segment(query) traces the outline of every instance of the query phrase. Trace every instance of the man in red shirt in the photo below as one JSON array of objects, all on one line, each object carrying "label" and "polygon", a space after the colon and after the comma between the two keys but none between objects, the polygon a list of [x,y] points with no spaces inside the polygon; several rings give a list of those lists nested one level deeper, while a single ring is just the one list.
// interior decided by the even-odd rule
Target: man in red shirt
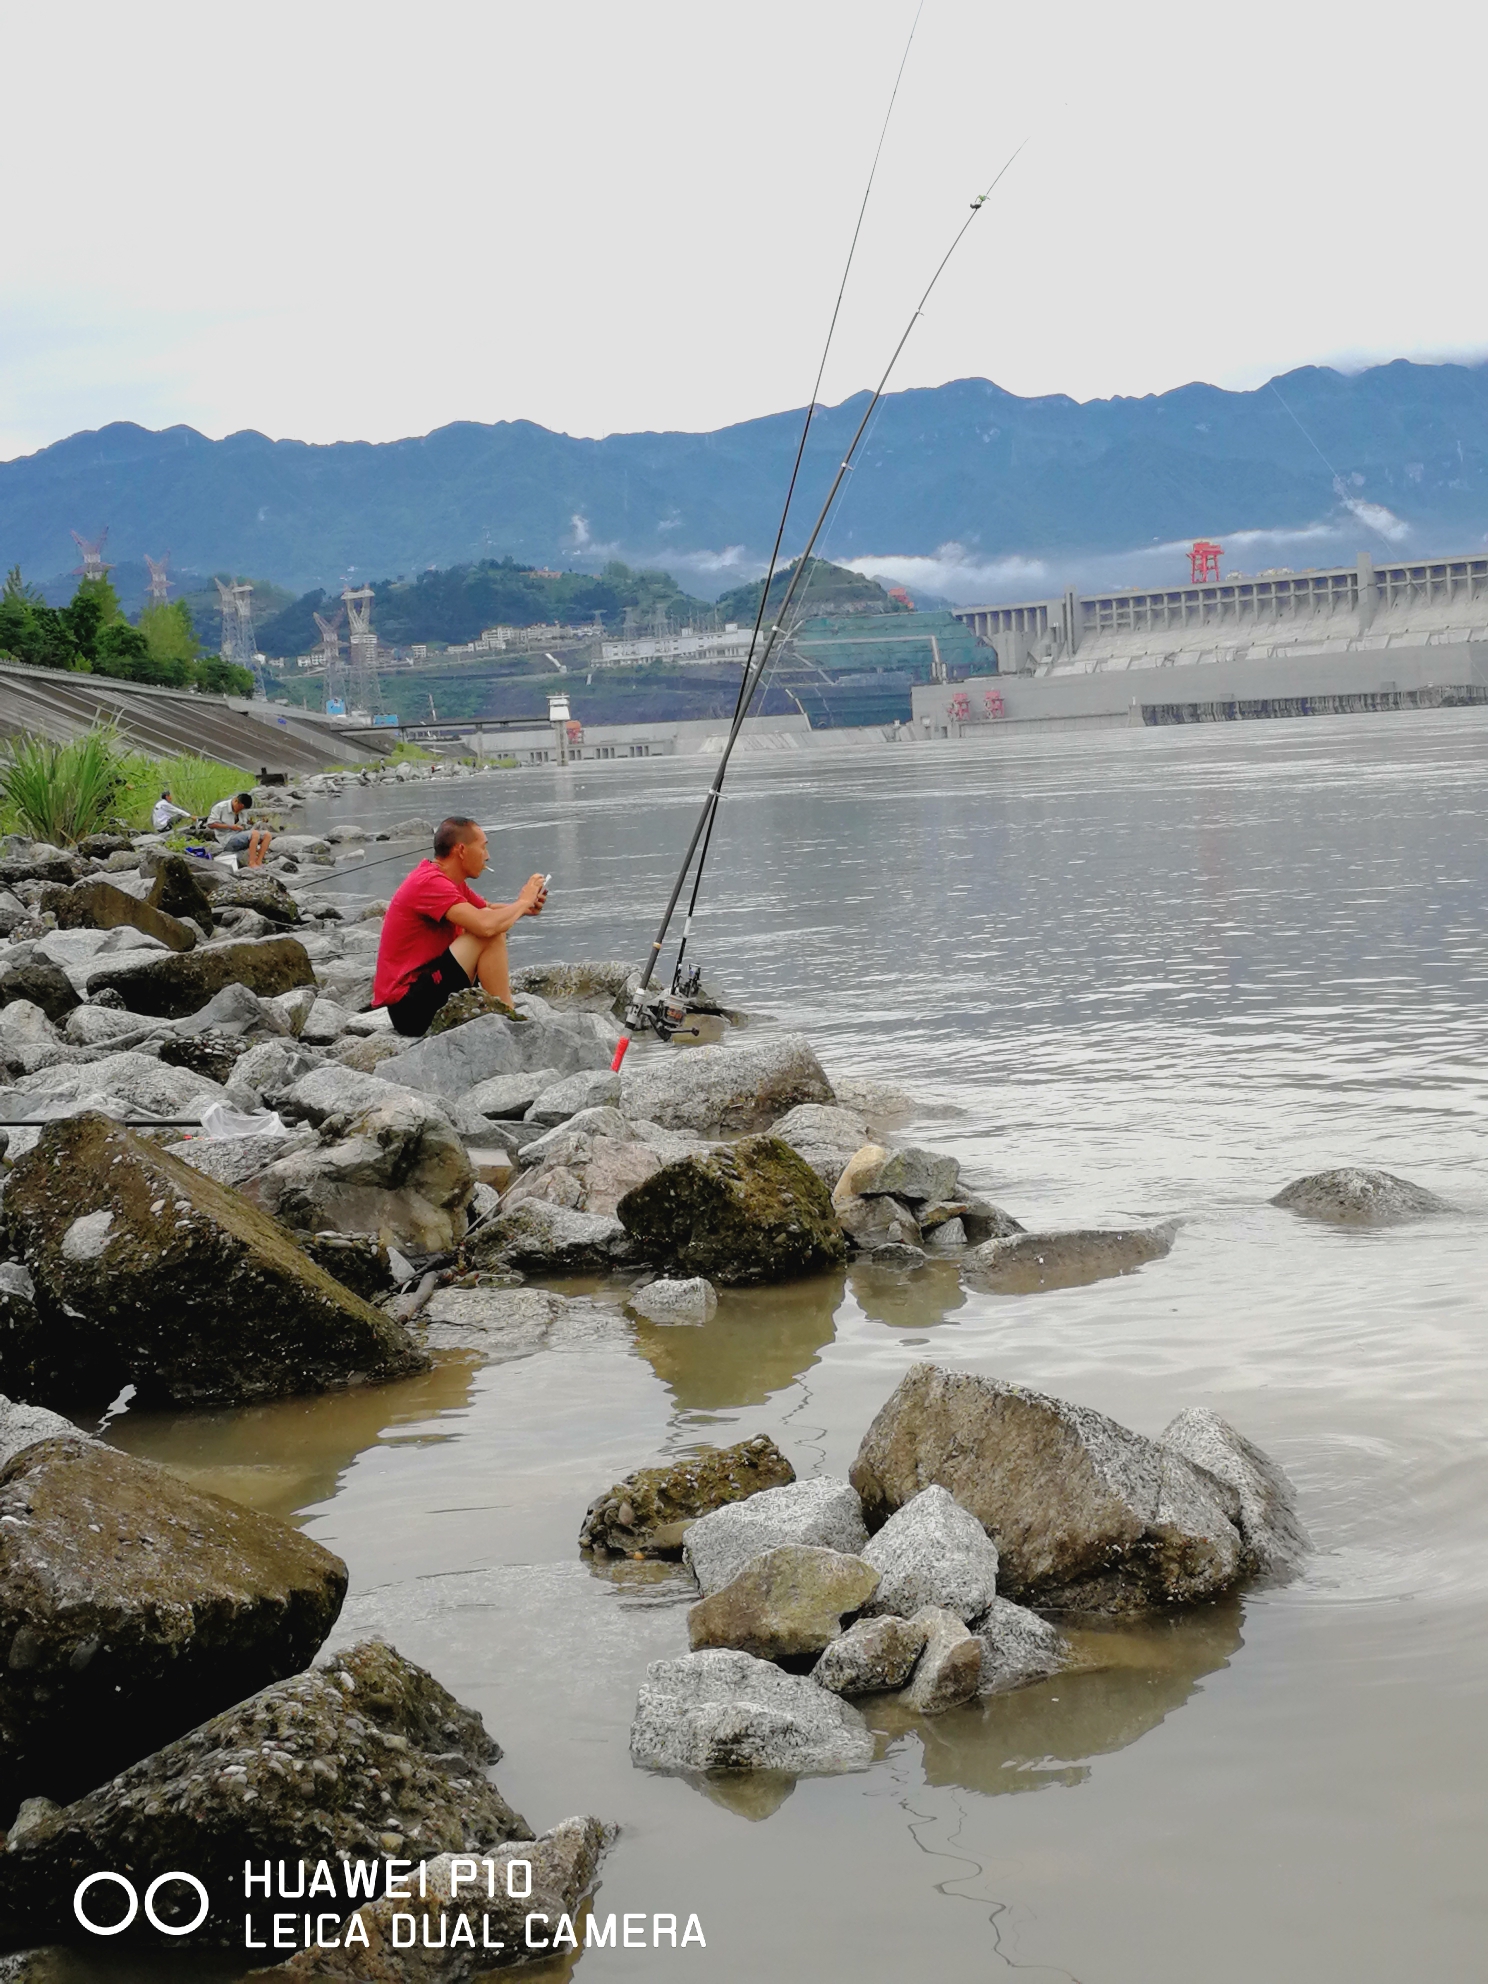
[{"label": "man in red shirt", "polygon": [[384,920],[374,981],[373,1006],[387,1006],[395,1031],[406,1036],[423,1036],[437,1011],[455,994],[478,983],[486,992],[510,1004],[506,933],[521,917],[539,914],[547,898],[542,875],[533,875],[512,904],[486,904],[469,886],[469,879],[480,875],[488,860],[487,835],[473,819],[452,816],[441,823],[435,836],[433,859],[421,862],[395,891]]}]

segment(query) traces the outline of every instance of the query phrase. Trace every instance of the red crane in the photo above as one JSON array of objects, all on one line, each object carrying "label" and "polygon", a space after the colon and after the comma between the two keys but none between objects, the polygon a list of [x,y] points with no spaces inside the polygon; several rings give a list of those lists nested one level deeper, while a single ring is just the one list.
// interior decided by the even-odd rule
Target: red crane
[{"label": "red crane", "polygon": [[1191,583],[1198,584],[1211,579],[1218,580],[1220,576],[1219,563],[1223,546],[1203,539],[1194,541],[1190,551]]}]

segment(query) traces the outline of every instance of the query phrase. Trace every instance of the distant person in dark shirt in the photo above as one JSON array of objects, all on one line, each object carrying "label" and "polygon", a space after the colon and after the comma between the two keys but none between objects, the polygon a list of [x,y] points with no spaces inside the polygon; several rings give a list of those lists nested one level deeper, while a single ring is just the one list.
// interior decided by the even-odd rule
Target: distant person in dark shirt
[{"label": "distant person in dark shirt", "polygon": [[373,994],[373,1005],[387,1007],[395,1031],[405,1036],[422,1036],[441,1007],[457,993],[478,984],[492,996],[511,1003],[506,934],[521,917],[540,914],[546,899],[543,876],[532,875],[512,904],[487,904],[468,885],[488,864],[487,834],[473,819],[452,816],[441,823],[435,835],[433,858],[422,861],[398,887],[386,912],[378,955]]}]

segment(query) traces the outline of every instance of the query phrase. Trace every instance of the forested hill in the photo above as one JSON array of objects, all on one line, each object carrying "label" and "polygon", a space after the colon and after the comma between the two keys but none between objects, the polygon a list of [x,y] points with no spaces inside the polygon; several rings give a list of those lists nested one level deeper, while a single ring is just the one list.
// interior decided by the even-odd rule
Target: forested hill
[{"label": "forested hill", "polygon": [[[507,556],[537,566],[664,565],[689,592],[715,594],[760,569],[801,419],[791,411],[707,433],[615,434],[597,442],[554,433],[525,421],[450,425],[422,438],[315,446],[243,432],[215,442],[182,425],[157,433],[121,422],[0,465],[0,562],[43,580],[73,563],[72,528],[90,536],[107,524],[111,558],[134,559],[169,548],[178,568],[249,571],[301,593],[318,586],[338,591],[348,574],[380,578]],[[834,561],[879,554],[930,554],[952,540],[975,562],[1117,551],[1215,533],[1292,530],[1331,521],[1336,535],[1431,550],[1468,549],[1488,530],[1488,367],[1397,362],[1351,375],[1308,367],[1250,393],[1191,384],[1157,396],[1077,403],[1060,395],[1023,400],[980,378],[890,395],[878,416],[823,550]],[[864,404],[861,394],[822,414],[815,425],[801,497],[803,515],[814,508]]]}]

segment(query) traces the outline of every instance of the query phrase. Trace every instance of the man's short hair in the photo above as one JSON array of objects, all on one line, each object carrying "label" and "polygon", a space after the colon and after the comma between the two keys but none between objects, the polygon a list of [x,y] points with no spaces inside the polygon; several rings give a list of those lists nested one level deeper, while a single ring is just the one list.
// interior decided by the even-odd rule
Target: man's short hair
[{"label": "man's short hair", "polygon": [[251,807],[253,803],[251,793],[245,791],[239,793],[235,796],[238,803],[245,807]]},{"label": "man's short hair", "polygon": [[478,829],[478,823],[474,819],[462,816],[448,816],[439,824],[434,837],[433,848],[435,859],[447,858],[456,847],[467,840],[471,831]]},{"label": "man's short hair", "polygon": [[160,799],[169,801],[171,798],[171,792],[169,788],[165,788],[160,795]]}]

